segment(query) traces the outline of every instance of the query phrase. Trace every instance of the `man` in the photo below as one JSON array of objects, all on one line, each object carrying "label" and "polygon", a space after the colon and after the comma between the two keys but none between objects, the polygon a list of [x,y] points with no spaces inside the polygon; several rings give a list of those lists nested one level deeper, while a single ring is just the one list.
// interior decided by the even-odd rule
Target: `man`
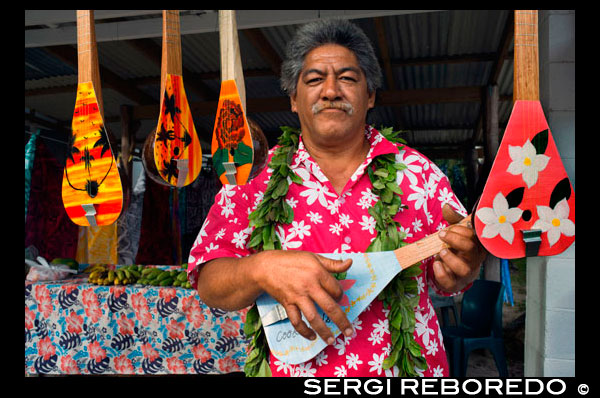
[{"label": "man", "polygon": [[[315,376],[374,376],[397,375],[397,368],[384,373],[380,364],[389,353],[390,339],[386,309],[377,298],[353,323],[349,322],[337,302],[343,294],[340,285],[331,274],[346,271],[351,265],[351,261],[331,260],[313,253],[364,252],[375,236],[375,222],[367,210],[377,201],[366,169],[377,155],[391,153],[408,167],[397,174],[403,204],[409,206],[396,215],[408,242],[415,241],[461,219],[464,209],[452,192],[448,180],[436,166],[419,153],[406,147],[401,150],[365,123],[367,111],[375,106],[375,92],[381,81],[381,72],[369,41],[361,30],[347,20],[324,20],[302,27],[288,46],[287,58],[282,67],[282,87],[290,96],[292,111],[298,114],[301,128],[300,144],[291,162],[291,169],[302,179],[302,183],[290,183],[286,201],[293,207],[294,219],[290,224],[275,226],[284,250],[269,250],[256,253],[247,248],[251,231],[247,216],[260,202],[273,170],[266,169],[246,186],[224,186],[218,195],[191,251],[189,261],[189,279],[206,305],[236,311],[251,305],[260,294],[267,292],[284,306],[291,322],[299,334],[309,339],[321,338],[329,344],[316,358],[304,364],[290,366],[270,357],[270,368],[274,376],[306,375]],[[471,227],[453,226],[441,237],[450,247],[422,264],[423,273],[418,277],[420,300],[416,310],[415,339],[421,345],[428,367],[423,376],[447,376],[449,371],[435,312],[428,297],[428,283],[440,294],[459,293],[476,278],[485,253]],[[344,332],[335,339],[317,312],[315,304]]]}]

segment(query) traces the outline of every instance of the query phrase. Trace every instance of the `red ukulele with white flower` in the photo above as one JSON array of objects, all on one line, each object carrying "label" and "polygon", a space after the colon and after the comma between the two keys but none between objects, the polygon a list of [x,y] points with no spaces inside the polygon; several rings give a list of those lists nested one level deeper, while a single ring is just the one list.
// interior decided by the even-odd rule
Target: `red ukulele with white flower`
[{"label": "red ukulele with white flower", "polygon": [[[559,254],[571,245],[575,238],[575,194],[563,165],[539,101],[537,70],[537,10],[515,10],[515,76],[514,107],[475,214],[474,221],[477,234],[481,242],[489,252],[501,258],[511,259],[533,255],[548,256]],[[527,241],[538,241],[533,252],[527,250]],[[529,68],[520,68],[520,62],[528,63]]]}]

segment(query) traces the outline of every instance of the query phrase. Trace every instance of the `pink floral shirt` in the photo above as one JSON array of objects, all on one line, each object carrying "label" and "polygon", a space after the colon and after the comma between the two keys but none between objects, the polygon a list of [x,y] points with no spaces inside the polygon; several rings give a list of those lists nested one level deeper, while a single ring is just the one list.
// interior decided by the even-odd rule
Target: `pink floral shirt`
[{"label": "pink floral shirt", "polygon": [[[441,211],[443,204],[448,203],[461,214],[466,215],[464,208],[452,191],[448,179],[435,164],[416,151],[405,146],[400,150],[372,127],[366,126],[365,134],[371,146],[365,161],[359,166],[339,195],[306,150],[301,139],[298,150],[292,160],[291,167],[303,180],[302,185],[291,183],[286,200],[294,210],[294,220],[288,225],[277,225],[277,234],[284,250],[302,250],[320,253],[364,252],[376,234],[375,221],[367,211],[379,199],[372,191],[372,186],[366,169],[376,155],[394,153],[397,160],[408,167],[397,173],[397,182],[403,193],[401,202],[409,208],[400,211],[396,217],[406,235],[405,242],[416,241],[446,226]],[[382,370],[382,362],[389,355],[391,342],[387,316],[388,311],[377,298],[353,323],[355,333],[350,338],[340,334],[333,345],[328,346],[312,360],[298,365],[291,365],[281,362],[271,355],[270,365],[273,376],[344,377],[380,377],[397,375],[399,369]],[[200,264],[219,257],[242,257],[253,253],[247,246],[252,229],[248,225],[248,214],[254,210],[262,198],[272,171],[268,168],[245,186],[224,185],[218,194],[191,250],[188,262],[188,276],[193,286],[197,287],[197,271]],[[416,312],[415,339],[422,347],[429,368],[421,375],[437,377],[450,375],[438,320],[428,294],[428,284],[440,295],[449,295],[437,290],[432,281],[432,257],[422,262],[423,273],[417,277],[420,299]]]}]

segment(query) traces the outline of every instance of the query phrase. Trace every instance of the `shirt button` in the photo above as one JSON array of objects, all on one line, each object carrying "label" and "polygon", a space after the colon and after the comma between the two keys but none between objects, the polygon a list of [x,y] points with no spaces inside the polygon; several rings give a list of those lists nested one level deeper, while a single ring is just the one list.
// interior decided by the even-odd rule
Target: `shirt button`
[{"label": "shirt button", "polygon": [[351,242],[351,238],[348,236],[347,235],[344,239],[344,241],[346,244],[350,244]]}]

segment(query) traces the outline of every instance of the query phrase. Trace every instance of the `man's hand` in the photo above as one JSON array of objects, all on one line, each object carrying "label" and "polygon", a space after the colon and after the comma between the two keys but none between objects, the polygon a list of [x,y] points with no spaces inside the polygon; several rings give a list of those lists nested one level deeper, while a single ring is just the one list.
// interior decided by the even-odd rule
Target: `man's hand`
[{"label": "man's hand", "polygon": [[[305,251],[284,251],[277,250],[262,252],[260,260],[261,278],[258,282],[261,288],[283,305],[291,323],[299,334],[313,341],[316,337],[315,331],[327,344],[333,344],[334,336],[318,312],[315,304],[317,304],[345,335],[350,336],[353,332],[351,324],[337,302],[343,295],[343,290],[338,282],[332,274],[346,271],[352,264],[351,258],[343,261],[335,260]],[[302,313],[309,323],[310,327],[302,320]]]},{"label": "man's hand", "polygon": [[474,229],[471,224],[465,225],[452,225],[461,221],[464,217],[457,213],[446,203],[442,210],[443,218],[451,225],[447,230],[441,231],[439,235],[440,239],[449,245],[449,248],[442,250],[433,263],[434,280],[437,286],[442,290],[448,292],[456,292],[462,289],[474,280],[477,276],[479,272],[480,266],[486,257],[487,252],[481,244],[478,239]]}]

